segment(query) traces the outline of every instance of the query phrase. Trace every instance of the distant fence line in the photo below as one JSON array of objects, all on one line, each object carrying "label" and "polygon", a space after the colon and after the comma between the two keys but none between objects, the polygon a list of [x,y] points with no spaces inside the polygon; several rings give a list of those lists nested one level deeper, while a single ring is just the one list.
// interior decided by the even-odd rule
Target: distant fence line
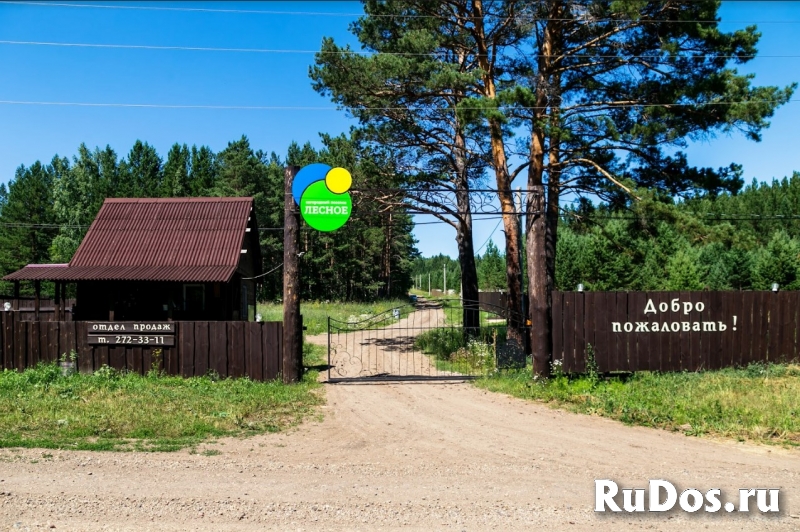
[{"label": "distant fence line", "polygon": [[[0,297],[0,312],[4,309],[5,303],[9,303],[11,306],[10,312],[17,314],[18,319],[30,321],[36,320],[35,303],[35,298],[31,297],[22,297],[18,298],[8,297]],[[55,321],[56,307],[56,303],[54,299],[40,299],[39,321]],[[72,321],[72,309],[76,302],[74,298],[64,300],[65,312],[62,321]]]},{"label": "distant fence line", "polygon": [[[15,313],[3,312],[0,321],[0,340],[2,368],[22,370],[42,362],[55,362],[64,354],[74,350],[77,354],[78,371],[89,373],[107,365],[117,370],[145,374],[151,369],[154,359],[167,374],[188,377],[205,375],[212,371],[223,377],[246,377],[259,381],[276,379],[280,372],[283,348],[283,324],[279,322],[218,321],[214,322],[175,322],[175,346],[105,345],[89,345],[89,322],[61,321],[27,321],[19,319]],[[160,355],[153,354],[160,349]]]},{"label": "distant fence line", "polygon": [[744,366],[756,362],[781,362],[798,360],[800,349],[800,292],[790,291],[682,292],[553,292],[553,359],[562,361],[565,372],[585,372],[589,346],[600,371],[692,371]]}]

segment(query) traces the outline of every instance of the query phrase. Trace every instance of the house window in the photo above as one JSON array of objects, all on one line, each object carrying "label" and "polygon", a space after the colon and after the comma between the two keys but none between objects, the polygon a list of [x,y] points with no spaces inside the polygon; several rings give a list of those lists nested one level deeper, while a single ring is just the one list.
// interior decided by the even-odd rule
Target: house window
[{"label": "house window", "polygon": [[204,311],[205,309],[205,286],[202,284],[185,284],[183,287],[183,298],[184,306],[183,310],[191,312]]}]

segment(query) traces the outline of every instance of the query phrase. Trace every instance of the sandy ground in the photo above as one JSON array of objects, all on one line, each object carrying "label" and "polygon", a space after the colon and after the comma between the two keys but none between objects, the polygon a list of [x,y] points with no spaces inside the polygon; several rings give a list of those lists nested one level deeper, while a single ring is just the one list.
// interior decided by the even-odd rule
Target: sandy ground
[{"label": "sandy ground", "polygon": [[[322,419],[308,422],[288,432],[240,440],[226,439],[203,448],[219,450],[219,455],[179,453],[100,453],[10,449],[0,451],[0,530],[376,530],[400,528],[422,530],[800,530],[800,453],[776,448],[706,440],[657,430],[626,426],[601,418],[571,414],[474,388],[470,384],[429,382],[412,384],[338,384],[325,386],[328,403],[322,410]],[[722,489],[724,500],[735,500],[740,487],[781,488],[781,513],[767,517],[735,513],[599,514],[594,513],[594,479],[612,478],[624,487],[646,488],[648,478],[664,478],[681,488]]]}]

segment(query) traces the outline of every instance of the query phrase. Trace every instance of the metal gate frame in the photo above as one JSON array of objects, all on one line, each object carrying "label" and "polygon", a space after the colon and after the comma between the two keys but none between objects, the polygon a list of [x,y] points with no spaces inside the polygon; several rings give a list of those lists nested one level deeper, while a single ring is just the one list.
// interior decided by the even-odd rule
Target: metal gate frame
[{"label": "metal gate frame", "polygon": [[481,307],[481,327],[468,329],[461,324],[463,300],[457,299],[445,299],[429,300],[420,297],[415,305],[409,304],[389,309],[373,316],[363,316],[360,320],[342,321],[328,317],[328,382],[427,381],[461,381],[478,377],[498,367],[523,367],[527,362],[524,338],[529,337],[529,329],[524,329],[522,343],[507,339],[507,326],[504,317],[505,309]]}]

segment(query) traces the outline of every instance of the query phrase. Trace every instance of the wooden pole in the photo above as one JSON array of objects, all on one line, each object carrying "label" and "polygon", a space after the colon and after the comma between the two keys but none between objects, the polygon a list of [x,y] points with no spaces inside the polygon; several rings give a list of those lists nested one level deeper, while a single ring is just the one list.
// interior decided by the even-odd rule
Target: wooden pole
[{"label": "wooden pole", "polygon": [[283,382],[288,383],[299,381],[302,373],[302,323],[300,315],[300,307],[299,290],[300,286],[299,273],[299,206],[296,205],[292,195],[292,186],[294,178],[299,170],[298,166],[287,166],[285,170],[284,249],[283,274],[283,355],[282,368]]},{"label": "wooden pole", "polygon": [[14,299],[12,303],[12,308],[13,310],[17,310],[19,309],[20,287],[20,281],[14,281]]}]

